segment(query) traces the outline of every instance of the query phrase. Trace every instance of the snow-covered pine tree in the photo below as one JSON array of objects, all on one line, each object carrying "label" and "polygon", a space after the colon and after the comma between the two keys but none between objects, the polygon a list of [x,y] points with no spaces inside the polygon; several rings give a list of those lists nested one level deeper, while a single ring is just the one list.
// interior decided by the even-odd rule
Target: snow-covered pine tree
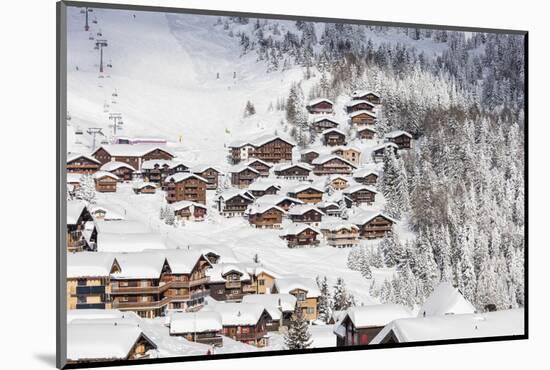
[{"label": "snow-covered pine tree", "polygon": [[244,117],[249,117],[255,114],[256,112],[256,110],[253,104],[249,101],[247,101],[244,112]]},{"label": "snow-covered pine tree", "polygon": [[338,277],[334,286],[333,295],[333,310],[339,311],[340,310],[345,310],[350,307],[354,305],[355,301],[353,296],[347,291],[344,280],[342,278]]},{"label": "snow-covered pine tree", "polygon": [[304,319],[302,309],[297,305],[293,315],[292,316],[289,327],[287,332],[284,336],[284,342],[288,349],[305,349],[310,347],[312,343],[311,336],[309,332],[308,322]]},{"label": "snow-covered pine tree", "polygon": [[326,275],[322,279],[317,275],[316,281],[320,291],[319,303],[318,308],[318,319],[326,323],[329,323],[331,316],[331,309],[332,305],[330,291]]},{"label": "snow-covered pine tree", "polygon": [[91,175],[82,175],[80,178],[80,185],[76,191],[75,189],[75,196],[74,194],[75,199],[82,200],[90,204],[94,204],[96,200],[96,196],[95,185],[94,180]]},{"label": "snow-covered pine tree", "polygon": [[175,213],[173,207],[169,205],[167,205],[165,209],[165,219],[164,217],[165,224],[172,226],[175,226],[175,221],[176,221],[175,217]]}]

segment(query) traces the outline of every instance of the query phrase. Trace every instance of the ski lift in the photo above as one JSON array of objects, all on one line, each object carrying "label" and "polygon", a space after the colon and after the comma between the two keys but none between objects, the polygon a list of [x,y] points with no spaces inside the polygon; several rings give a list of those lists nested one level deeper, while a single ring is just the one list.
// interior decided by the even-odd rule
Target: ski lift
[{"label": "ski lift", "polygon": [[112,68],[112,64],[110,60],[109,63],[108,63],[105,65],[109,68]]},{"label": "ski lift", "polygon": [[97,36],[101,37],[102,35],[102,33],[100,29],[97,33]]},{"label": "ski lift", "polygon": [[78,127],[78,128],[75,129],[75,135],[83,135],[83,131],[82,129]]}]

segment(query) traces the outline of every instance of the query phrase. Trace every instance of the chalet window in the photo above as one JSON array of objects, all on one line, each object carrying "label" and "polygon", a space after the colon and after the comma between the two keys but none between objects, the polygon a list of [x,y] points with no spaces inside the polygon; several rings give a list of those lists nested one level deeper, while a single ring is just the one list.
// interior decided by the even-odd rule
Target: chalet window
[{"label": "chalet window", "polygon": [[129,300],[130,299],[126,296],[122,296],[121,298],[120,296],[120,300],[124,302],[128,302]]},{"label": "chalet window", "polygon": [[87,280],[85,279],[78,279],[78,286],[86,286],[87,284]]},{"label": "chalet window", "polygon": [[312,307],[308,307],[307,310],[307,314],[313,314],[315,313],[315,309]]},{"label": "chalet window", "polygon": [[237,289],[235,289],[231,291],[231,294],[239,294],[239,290]]},{"label": "chalet window", "polygon": [[223,294],[224,293],[224,289],[222,288],[220,289],[218,289],[217,293],[219,294]]},{"label": "chalet window", "polygon": [[265,280],[261,279],[262,280],[258,280],[258,283],[260,286],[264,286],[265,284]]},{"label": "chalet window", "polygon": [[128,281],[121,281],[118,283],[119,287],[127,287],[129,286]]},{"label": "chalet window", "polygon": [[298,293],[296,296],[297,300],[300,301],[305,301],[306,297],[306,294],[302,292],[303,293]]}]

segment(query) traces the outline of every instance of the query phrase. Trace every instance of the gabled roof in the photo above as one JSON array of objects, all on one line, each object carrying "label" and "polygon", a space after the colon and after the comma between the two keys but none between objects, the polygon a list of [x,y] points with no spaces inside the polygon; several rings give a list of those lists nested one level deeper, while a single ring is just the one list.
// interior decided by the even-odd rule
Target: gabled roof
[{"label": "gabled roof", "polygon": [[391,147],[397,149],[399,149],[398,145],[392,142],[386,142],[384,143],[379,145],[372,148],[372,152],[373,152],[386,149],[386,148]]},{"label": "gabled roof", "polygon": [[365,190],[375,194],[377,193],[376,189],[373,188],[369,186],[358,184],[357,185],[353,185],[345,189],[344,192],[346,194],[352,194],[356,192]]},{"label": "gabled roof", "polygon": [[375,133],[377,133],[376,129],[370,126],[361,126],[356,128],[357,132],[368,131]]},{"label": "gabled roof", "polygon": [[365,96],[371,94],[377,97],[381,97],[380,96],[379,94],[369,90],[356,90],[352,92],[351,96],[354,98],[364,97]]},{"label": "gabled roof", "polygon": [[71,155],[71,156],[67,158],[67,164],[77,159],[82,158],[97,164],[102,164],[99,161],[90,155],[82,154],[74,154],[76,155]]},{"label": "gabled roof", "polygon": [[253,146],[258,147],[264,145],[277,139],[283,141],[292,146],[294,146],[297,144],[289,138],[285,138],[279,135],[262,135],[250,141],[250,142]]},{"label": "gabled roof", "polygon": [[366,104],[374,108],[375,106],[375,105],[366,100],[363,100],[355,99],[350,101],[345,104],[346,107],[351,107],[355,106],[359,104]]},{"label": "gabled roof", "polygon": [[293,235],[297,235],[309,229],[309,230],[313,231],[318,234],[321,234],[321,231],[314,227],[301,223],[293,223],[295,224],[288,225],[282,233],[281,235],[284,236]]},{"label": "gabled roof", "polygon": [[175,157],[168,149],[162,146],[157,145],[145,144],[107,144],[101,146],[91,154],[94,155],[101,149],[105,150],[109,155],[119,157],[117,156],[132,157],[141,157],[157,149],[165,152],[172,157]]},{"label": "gabled roof", "polygon": [[245,163],[244,164],[244,165],[249,166],[254,163],[256,162],[260,163],[265,166],[269,168],[273,167],[271,166],[273,165],[269,163],[257,158],[251,158]]},{"label": "gabled roof", "polygon": [[354,168],[357,166],[343,158],[333,154],[330,155],[326,155],[316,158],[311,162],[315,165],[321,165],[329,161],[334,160],[342,161],[343,162]]},{"label": "gabled roof", "polygon": [[287,294],[250,294],[244,296],[242,300],[243,303],[247,303],[258,304],[267,307],[271,306],[281,308],[283,312],[294,312],[297,300],[293,295]]},{"label": "gabled roof", "polygon": [[332,133],[337,133],[341,135],[346,136],[344,132],[336,128],[331,128],[329,129],[323,130],[321,134],[324,135]]},{"label": "gabled roof", "polygon": [[312,122],[313,124],[321,122],[326,120],[334,123],[337,125],[341,125],[339,124],[342,123],[333,116],[328,116],[327,115],[323,116],[315,117]]},{"label": "gabled roof", "polygon": [[241,197],[252,201],[256,198],[249,192],[250,188],[249,190],[230,190],[226,191],[219,195],[218,199],[222,199],[223,201],[227,201],[232,199],[236,197]]},{"label": "gabled roof", "polygon": [[362,210],[361,212],[357,214],[352,217],[351,221],[357,225],[363,225],[369,222],[375,218],[379,216],[380,216],[392,222],[392,223],[396,223],[397,221],[389,216],[379,211],[368,211]]},{"label": "gabled roof", "polygon": [[203,258],[207,261],[202,252],[201,251],[186,249],[165,249],[167,250],[154,251],[163,254],[170,267],[170,271],[174,274],[187,274],[191,273],[201,258]]},{"label": "gabled roof", "polygon": [[116,170],[120,168],[125,168],[129,169],[133,171],[137,170],[132,166],[126,163],[117,161],[109,161],[111,162],[107,162],[101,166],[100,170],[102,171],[106,171],[108,172]]},{"label": "gabled roof", "polygon": [[412,139],[412,135],[409,133],[405,131],[401,130],[396,130],[390,132],[385,135],[386,138],[396,138],[403,135],[408,137]]},{"label": "gabled roof", "polygon": [[100,179],[106,177],[108,177],[118,181],[119,179],[119,177],[115,175],[110,172],[104,171],[97,171],[92,175],[93,179]]},{"label": "gabled roof", "polygon": [[322,215],[326,215],[324,213],[315,206],[308,204],[305,204],[301,205],[296,205],[290,208],[288,212],[288,215],[302,215],[308,212],[313,211],[318,213]]},{"label": "gabled roof", "polygon": [[303,154],[312,153],[312,152],[320,154],[322,150],[321,148],[310,148],[308,149],[304,149],[299,153]]},{"label": "gabled roof", "polygon": [[142,162],[141,168],[147,170],[149,170],[154,169],[157,164],[159,168],[165,167],[171,169],[181,165],[187,167],[185,164],[179,161],[173,160],[147,160]]},{"label": "gabled roof", "polygon": [[361,168],[360,168],[355,171],[354,171],[352,176],[355,178],[365,177],[371,175],[376,175],[377,177],[379,176],[377,171],[371,168],[365,167]]},{"label": "gabled roof", "polygon": [[358,231],[359,229],[356,225],[350,222],[332,220],[330,221],[325,221],[321,223],[320,229],[323,230],[327,230],[333,232],[335,232],[344,229],[351,231],[353,230]]},{"label": "gabled roof", "polygon": [[85,203],[81,201],[77,200],[69,200],[71,201],[67,201],[67,225],[75,225],[82,214],[87,208]]},{"label": "gabled roof", "polygon": [[273,204],[277,205],[287,200],[293,203],[298,204],[303,204],[303,201],[302,201],[298,199],[283,195],[273,195],[269,194],[271,195],[265,195],[261,197],[258,198],[256,202],[258,204]]},{"label": "gabled roof", "polygon": [[137,182],[139,183],[135,183],[132,185],[133,189],[142,189],[148,187],[152,187],[156,188],[156,186],[154,183],[146,182]]},{"label": "gabled roof", "polygon": [[309,172],[311,171],[311,166],[305,163],[289,163],[285,164],[281,164],[276,166],[275,171],[285,171],[292,168],[296,167],[300,168]]},{"label": "gabled roof", "polygon": [[111,274],[112,279],[158,279],[166,262],[166,258],[163,253],[159,252],[145,251],[140,252],[122,253],[116,253],[115,257],[119,264],[121,271]]},{"label": "gabled roof", "polygon": [[177,183],[187,180],[191,178],[194,178],[198,180],[207,183],[209,181],[200,176],[192,173],[185,173],[181,172],[173,175],[169,176],[164,180],[167,182],[172,181],[172,180]]},{"label": "gabled roof", "polygon": [[307,183],[305,184],[300,184],[288,190],[289,195],[290,194],[295,194],[311,189],[324,194],[324,190],[320,187],[316,186],[312,184]]},{"label": "gabled roof", "polygon": [[195,202],[183,200],[184,201],[173,202],[175,203],[170,204],[170,205],[174,211],[179,211],[186,208],[192,207],[196,207],[206,209],[208,208],[205,205]]},{"label": "gabled roof", "polygon": [[249,206],[246,211],[246,214],[252,215],[257,214],[263,214],[273,209],[278,211],[284,214],[286,213],[283,209],[276,205],[264,203],[256,203]]},{"label": "gabled roof", "polygon": [[524,319],[524,308],[490,312],[479,314],[462,314],[398,319],[385,326],[375,338],[371,342],[371,344],[380,344],[388,335],[392,334],[399,343],[410,342],[475,338],[484,338],[498,336],[517,336],[525,334]]},{"label": "gabled roof", "polygon": [[76,253],[67,253],[67,278],[90,277],[106,277],[110,275],[116,262],[115,256],[111,253],[95,252],[80,252]]},{"label": "gabled roof", "polygon": [[324,98],[319,98],[311,100],[310,100],[307,105],[308,106],[313,106],[318,104],[322,102],[324,102],[328,103],[332,105],[334,105],[334,104],[331,100]]},{"label": "gabled roof", "polygon": [[370,111],[364,110],[359,110],[354,112],[353,112],[348,115],[352,118],[353,118],[360,115],[365,114],[366,114],[374,118],[376,118],[376,114]]},{"label": "gabled roof", "polygon": [[273,289],[278,293],[288,294],[293,291],[297,289],[301,290],[306,291],[306,298],[315,298],[320,296],[321,294],[317,285],[314,279],[301,277],[286,277],[276,279],[274,285]]},{"label": "gabled roof", "polygon": [[252,326],[257,324],[264,312],[267,312],[263,305],[248,303],[218,303],[216,304],[210,304],[206,305],[203,311],[217,312],[221,317],[223,326]]},{"label": "gabled roof", "polygon": [[434,290],[426,300],[420,310],[418,315],[419,317],[428,316],[435,316],[453,314],[470,314],[476,311],[475,307],[468,301],[464,297],[460,291],[447,282],[441,282]]},{"label": "gabled roof", "polygon": [[380,327],[385,326],[394,320],[413,317],[411,311],[403,305],[395,304],[377,304],[373,305],[352,307],[347,310],[345,315],[341,316],[340,321],[335,326],[334,333],[342,337],[346,334],[345,326],[345,322],[348,318],[356,328],[361,328]]},{"label": "gabled roof", "polygon": [[209,165],[205,164],[198,164],[200,165],[195,165],[190,168],[190,171],[196,174],[204,172],[210,169],[220,173],[221,171],[214,166]]},{"label": "gabled roof", "polygon": [[170,323],[170,334],[200,333],[209,332],[217,332],[222,330],[222,319],[220,314],[216,312],[206,311],[202,310],[197,312],[175,312],[171,314]]},{"label": "gabled roof", "polygon": [[67,327],[67,359],[72,361],[111,360],[118,360],[127,359],[136,342],[141,339],[147,341],[154,349],[157,345],[151,341],[142,331],[138,325],[118,325],[111,323],[98,323],[89,319],[90,323],[69,324]]},{"label": "gabled roof", "polygon": [[246,170],[248,170],[259,175],[260,173],[260,172],[247,164],[241,164],[233,167],[230,172],[233,173],[240,173]]},{"label": "gabled roof", "polygon": [[279,190],[281,189],[281,185],[273,181],[266,181],[258,180],[249,185],[248,190],[249,191],[264,191],[270,188],[270,187],[274,187],[278,189]]}]

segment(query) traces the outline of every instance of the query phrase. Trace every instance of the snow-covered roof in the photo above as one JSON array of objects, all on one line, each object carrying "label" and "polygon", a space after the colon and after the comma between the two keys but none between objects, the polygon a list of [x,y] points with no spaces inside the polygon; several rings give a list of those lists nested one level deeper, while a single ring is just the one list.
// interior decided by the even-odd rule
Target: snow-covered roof
[{"label": "snow-covered roof", "polygon": [[302,192],[306,190],[311,189],[319,192],[324,193],[324,190],[322,188],[312,184],[306,183],[304,184],[299,184],[293,187],[288,190],[288,193],[292,193],[294,194]]},{"label": "snow-covered roof", "polygon": [[302,154],[313,153],[318,153],[318,154],[322,152],[323,150],[323,148],[311,148],[307,149],[303,149],[300,153]]},{"label": "snow-covered roof", "polygon": [[185,247],[189,250],[200,251],[205,257],[209,254],[214,254],[220,257],[218,263],[235,263],[239,261],[236,257],[232,248],[226,245],[216,244],[190,244]]},{"label": "snow-covered roof", "polygon": [[263,305],[247,303],[221,303],[213,305],[209,304],[202,311],[211,311],[219,313],[222,319],[223,326],[249,326],[256,325],[264,312],[265,308]]},{"label": "snow-covered roof", "polygon": [[175,160],[145,160],[147,161],[143,161],[141,166],[142,170],[151,170],[155,168],[155,166],[161,167],[174,168],[180,165],[185,165],[183,166],[187,167],[185,164],[179,161]]},{"label": "snow-covered roof", "polygon": [[377,192],[374,188],[369,186],[358,184],[356,185],[354,185],[350,186],[344,190],[344,193],[347,194],[352,194],[356,192],[365,190],[376,194]]},{"label": "snow-covered roof", "polygon": [[273,204],[277,205],[285,201],[289,201],[295,204],[303,204],[303,201],[302,201],[298,199],[283,195],[279,195],[269,194],[268,195],[264,195],[258,198],[257,199],[256,203],[259,204],[273,205]]},{"label": "snow-covered roof", "polygon": [[170,334],[199,333],[217,331],[222,331],[222,319],[220,314],[216,312],[202,310],[197,312],[175,312],[171,314],[170,323]]},{"label": "snow-covered roof", "polygon": [[315,206],[310,204],[304,204],[302,205],[296,205],[290,208],[288,212],[288,215],[302,215],[310,211],[314,211],[322,215],[326,215],[324,213]]},{"label": "snow-covered roof", "polygon": [[377,171],[373,169],[364,167],[362,168],[360,168],[353,172],[353,176],[354,178],[358,178],[365,177],[371,175],[379,176]]},{"label": "snow-covered roof", "polygon": [[340,151],[340,150],[344,152],[347,151],[352,151],[356,152],[361,153],[361,151],[359,148],[352,146],[337,146],[332,148],[331,153],[335,153],[336,151]]},{"label": "snow-covered roof", "polygon": [[77,173],[67,173],[66,176],[66,181],[67,183],[80,184],[82,180],[82,176],[84,175]]},{"label": "snow-covered roof", "polygon": [[191,178],[194,178],[198,180],[207,183],[209,181],[200,176],[193,173],[186,173],[180,172],[169,176],[164,180],[167,182],[172,181],[172,180],[177,183]]},{"label": "snow-covered roof", "polygon": [[97,171],[92,175],[93,179],[100,179],[106,177],[108,177],[118,181],[119,179],[119,177],[115,175],[110,172],[104,171]]},{"label": "snow-covered roof", "polygon": [[312,163],[315,165],[321,165],[327,162],[335,159],[343,162],[354,168],[356,168],[356,166],[352,163],[343,158],[333,154],[329,155],[327,155],[319,157],[313,160]]},{"label": "snow-covered roof", "polygon": [[82,158],[97,164],[101,164],[102,163],[95,158],[90,155],[82,154],[74,154],[76,155],[72,155],[67,158],[67,163],[69,163],[77,159]]},{"label": "snow-covered roof", "polygon": [[190,168],[190,171],[196,174],[204,172],[210,169],[215,171],[219,173],[222,172],[216,167],[211,165],[205,164],[197,164],[199,165],[195,165]]},{"label": "snow-covered roof", "polygon": [[274,290],[278,293],[288,294],[294,290],[298,289],[306,291],[306,298],[315,298],[320,296],[321,294],[317,285],[314,279],[301,277],[286,277],[284,278],[276,278],[274,285]]},{"label": "snow-covered roof", "polygon": [[390,132],[385,135],[386,138],[396,138],[400,136],[404,135],[412,139],[412,135],[409,133],[405,131],[401,130],[396,130]]},{"label": "snow-covered roof", "polygon": [[247,199],[252,200],[256,199],[255,198],[248,190],[229,190],[220,194],[218,198],[220,198],[225,201],[227,201],[235,197],[240,196]]},{"label": "snow-covered roof", "polygon": [[206,274],[210,277],[210,282],[222,282],[226,281],[225,276],[229,273],[233,271],[239,273],[242,281],[246,281],[250,280],[250,275],[248,272],[245,264],[236,262],[238,263],[222,263],[214,264],[211,269],[207,270]]},{"label": "snow-covered roof", "polygon": [[156,348],[155,344],[143,334],[142,330],[136,325],[126,325],[102,324],[92,321],[89,323],[69,324],[67,327],[67,359],[75,361],[80,360],[111,360],[126,359],[139,338],[142,337],[149,341],[154,348]]},{"label": "snow-covered roof", "polygon": [[[121,234],[115,233],[98,233],[97,238],[97,250],[105,252],[136,252],[153,249],[156,250],[161,249],[166,249],[166,245],[161,235],[157,232],[152,232],[148,233],[125,233]],[[121,221],[107,221],[110,222],[123,222]]]},{"label": "snow-covered roof", "polygon": [[283,171],[296,167],[303,169],[307,171],[311,171],[311,166],[305,163],[287,163],[285,164],[281,164],[276,166],[275,171]]},{"label": "snow-covered roof", "polygon": [[247,164],[243,164],[245,163],[231,167],[233,168],[230,171],[230,173],[240,173],[246,170],[248,170],[254,173],[259,174],[260,174],[260,172]]},{"label": "snow-covered roof", "polygon": [[153,252],[149,252],[140,251],[142,252],[128,253],[116,253],[115,257],[119,264],[121,272],[115,272],[110,276],[114,279],[158,279],[162,271],[166,258],[163,253]]},{"label": "snow-covered roof", "polygon": [[184,249],[165,249],[167,250],[157,251],[163,255],[164,255],[172,273],[177,274],[187,274],[191,273],[193,269],[201,258],[204,258],[202,252],[196,250]]},{"label": "snow-covered roof", "polygon": [[434,316],[452,314],[461,314],[474,313],[476,310],[474,306],[468,301],[464,297],[459,290],[447,282],[441,282],[434,290],[426,300],[419,312],[419,317],[424,316]]},{"label": "snow-covered roof", "polygon": [[307,106],[313,106],[318,104],[322,102],[326,102],[332,105],[334,105],[334,104],[331,100],[324,98],[316,98],[318,99],[313,99],[308,102]]},{"label": "snow-covered roof", "polygon": [[251,191],[264,191],[271,187],[274,187],[280,190],[281,189],[281,185],[273,181],[265,181],[261,180],[253,182],[253,183],[249,185],[248,190]]},{"label": "snow-covered roof", "polygon": [[[66,316],[68,325],[74,321],[82,322],[85,320],[103,320],[110,319],[112,320],[128,318],[136,318],[137,315],[133,312],[124,311],[124,312],[117,309],[75,309],[71,310],[67,310]],[[139,316],[137,318],[139,321]]]},{"label": "snow-covered roof", "polygon": [[175,211],[179,211],[186,208],[192,207],[196,207],[206,209],[208,208],[205,205],[195,202],[183,200],[184,201],[173,202],[175,203],[170,204],[170,208],[171,206]]},{"label": "snow-covered roof", "polygon": [[66,208],[67,212],[67,225],[75,225],[78,221],[79,218],[86,208],[86,206],[84,202],[77,200],[71,200],[67,202]]},{"label": "snow-covered roof", "polygon": [[388,147],[393,147],[391,148],[399,149],[398,145],[392,142],[386,142],[384,143],[379,145],[372,148],[372,152],[382,150]]},{"label": "snow-covered roof", "polygon": [[327,230],[333,232],[335,232],[343,229],[350,230],[359,230],[359,228],[354,224],[353,223],[334,220],[329,220],[331,221],[323,221],[321,224],[320,229],[323,230]]},{"label": "snow-covered roof", "polygon": [[376,118],[376,114],[370,111],[364,110],[359,110],[354,112],[353,112],[348,115],[352,118],[353,118],[360,115],[365,114],[366,114],[374,118]]},{"label": "snow-covered roof", "polygon": [[357,126],[357,131],[360,132],[365,131],[369,131],[375,133],[377,132],[376,129],[370,126],[359,126],[358,128]]},{"label": "snow-covered roof", "polygon": [[66,265],[67,269],[67,278],[90,277],[107,277],[111,272],[115,261],[115,257],[112,253],[94,252],[80,252],[76,253],[68,253]]},{"label": "snow-covered roof", "polygon": [[400,319],[394,321],[387,325],[371,342],[371,344],[379,344],[392,332],[399,343],[408,342],[476,338],[481,338],[497,336],[515,336],[525,334],[524,321],[524,308],[520,309],[515,309],[491,312],[480,314],[465,314],[434,316]]},{"label": "snow-covered roof", "polygon": [[273,165],[269,163],[257,158],[251,158],[250,160],[243,164],[247,165],[245,166],[250,166],[252,164],[256,162],[260,163],[265,166],[271,168],[272,166]]},{"label": "snow-covered roof", "polygon": [[284,214],[286,213],[283,209],[278,206],[273,204],[263,203],[256,203],[251,205],[247,208],[246,213],[251,215],[256,214],[262,214],[272,209],[279,211]]},{"label": "snow-covered roof", "polygon": [[329,181],[331,182],[337,180],[342,180],[349,183],[350,179],[343,175],[339,175],[337,174],[335,175],[330,175],[328,178]]},{"label": "snow-covered roof", "polygon": [[361,100],[355,99],[350,101],[345,104],[346,107],[351,107],[355,106],[359,104],[367,104],[372,107],[375,105],[366,100]]},{"label": "snow-covered roof", "polygon": [[323,201],[318,203],[317,202],[316,206],[321,209],[323,208],[334,207],[340,207],[336,202],[328,201]]},{"label": "snow-covered roof", "polygon": [[264,135],[257,137],[250,141],[250,142],[253,146],[258,147],[268,143],[277,139],[281,140],[293,146],[297,145],[296,144],[293,140],[284,137],[280,135],[271,135],[267,134],[269,135]]},{"label": "snow-covered roof", "polygon": [[243,296],[243,303],[249,303],[262,305],[266,307],[269,306],[280,307],[283,312],[293,312],[295,308],[297,299],[296,297],[290,294],[279,294],[276,293],[272,294],[251,294]]},{"label": "snow-covered roof", "polygon": [[340,121],[335,117],[333,116],[329,116],[325,115],[323,116],[315,117],[312,122],[315,124],[326,120],[335,123],[336,125],[340,125]]},{"label": "snow-covered roof", "polygon": [[92,155],[96,154],[100,149],[104,150],[112,156],[119,157],[117,156],[134,157],[141,157],[155,150],[161,150],[174,157],[174,156],[166,147],[152,144],[135,144],[131,145],[127,144],[107,144],[99,147]]},{"label": "snow-covered roof", "polygon": [[346,315],[342,316],[340,322],[336,326],[335,331],[336,333],[339,327],[348,316],[351,321],[356,328],[379,327],[384,326],[393,321],[398,319],[414,317],[413,316],[412,312],[404,306],[399,304],[374,304],[376,305],[358,306],[350,308],[346,311]]},{"label": "snow-covered roof", "polygon": [[147,187],[152,187],[156,188],[156,184],[149,182],[137,182],[132,185],[133,190],[134,189],[143,189]]},{"label": "snow-covered roof", "polygon": [[325,130],[320,134],[325,135],[331,133],[336,133],[340,134],[344,136],[346,136],[344,132],[336,128],[330,128]]},{"label": "snow-covered roof", "polygon": [[294,223],[285,227],[285,228],[281,235],[283,236],[290,235],[297,235],[308,229],[313,231],[317,233],[317,234],[321,234],[320,230],[316,228],[303,223]]},{"label": "snow-covered roof", "polygon": [[379,94],[369,90],[356,90],[352,92],[351,96],[354,98],[363,97],[371,94],[377,97],[381,97],[380,96]]},{"label": "snow-covered roof", "polygon": [[379,211],[363,210],[359,212],[350,219],[350,221],[357,225],[363,225],[367,223],[377,217],[380,216],[387,219],[393,223],[396,223],[397,221],[389,216]]},{"label": "snow-covered roof", "polygon": [[106,171],[108,172],[116,170],[120,168],[125,168],[129,169],[133,171],[137,170],[132,166],[126,163],[118,161],[109,161],[111,162],[107,162],[101,166],[100,170],[102,171]]}]

